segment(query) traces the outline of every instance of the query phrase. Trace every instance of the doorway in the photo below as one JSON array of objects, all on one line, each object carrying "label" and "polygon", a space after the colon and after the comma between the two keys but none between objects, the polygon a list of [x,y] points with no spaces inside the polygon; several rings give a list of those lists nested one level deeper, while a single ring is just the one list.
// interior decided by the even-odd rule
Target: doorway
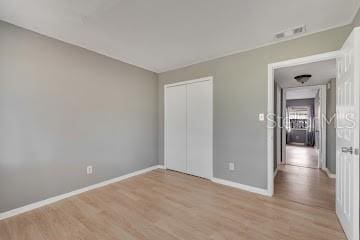
[{"label": "doorway", "polygon": [[[359,115],[360,103],[359,99],[360,85],[360,44],[360,28],[355,28],[348,38],[340,51],[316,55],[308,57],[269,64],[268,69],[268,148],[267,154],[268,162],[268,191],[270,195],[274,195],[274,184],[277,178],[278,161],[283,159],[284,154],[282,153],[280,158],[275,155],[276,150],[276,146],[274,126],[278,127],[278,123],[274,118],[275,111],[274,90],[276,85],[275,80],[275,71],[279,69],[284,68],[316,63],[329,60],[335,60],[336,66],[336,95],[335,99],[336,113],[335,137],[336,141],[335,153],[336,165],[336,189],[331,190],[334,194],[336,205],[336,213],[345,233],[349,239],[358,239],[359,235],[359,125]],[[301,185],[297,185],[285,184],[283,188],[294,189],[306,189],[302,192],[307,195],[313,200],[312,193],[317,192],[321,192],[326,184],[314,189]],[[318,174],[309,174],[311,168],[300,168],[307,171],[303,174],[305,182],[309,180],[311,176],[315,176]],[[321,169],[329,166],[325,164],[329,157],[323,159],[324,153],[320,151],[321,159]],[[327,117],[324,121],[320,121],[323,131],[329,125]],[[331,174],[323,175],[316,180],[321,183],[324,176],[331,180]],[[324,86],[331,86],[331,83]],[[322,125],[325,121],[326,126]],[[319,144],[324,144],[324,141]]]},{"label": "doorway", "polygon": [[283,164],[287,164],[293,166],[305,167],[314,169],[320,167],[320,152],[321,148],[320,143],[322,139],[321,130],[319,127],[318,120],[320,117],[320,93],[321,89],[316,87],[309,88],[305,87],[300,87],[298,88],[294,88],[284,89],[285,107],[285,118],[282,116],[285,122],[285,127],[280,130],[285,132],[285,139],[279,147],[282,148],[286,148],[281,152],[285,152]]},{"label": "doorway", "polygon": [[[310,72],[314,73],[314,79],[310,80],[309,84],[323,84],[319,85],[283,88],[283,102],[276,103],[283,106],[284,111],[280,115],[284,126],[281,130],[283,139],[277,147],[280,148],[283,155],[280,160],[280,164],[285,164],[316,169],[320,168],[327,172],[334,172],[337,170],[333,167],[335,164],[335,148],[327,149],[327,146],[335,146],[336,137],[332,135],[327,135],[328,130],[335,131],[335,121],[334,117],[336,107],[334,102],[336,98],[335,91],[329,92],[331,88],[331,82],[335,82],[336,76],[336,60],[329,60],[302,66],[302,71]],[[297,67],[290,69],[280,70],[276,77],[280,81],[285,78],[280,71],[288,71],[288,76],[284,79],[288,79],[288,84],[282,81],[283,86],[291,85],[289,82],[291,79],[290,75],[297,75]]]},{"label": "doorway", "polygon": [[[327,60],[281,68],[275,70],[274,76],[277,94],[282,94],[282,101],[274,97],[277,110],[281,105],[284,110],[277,113],[277,124],[280,129],[280,133],[276,130],[276,138],[280,138],[284,136],[279,143],[274,144],[277,151],[283,153],[278,162],[275,166],[277,174],[274,181],[275,185],[275,197],[293,201],[315,207],[325,208],[335,212],[335,179],[330,178],[324,170],[328,168],[330,161],[335,161],[336,159],[327,158],[327,145],[336,141],[335,137],[326,135],[327,126],[322,123],[323,116],[327,116],[327,109],[336,108],[332,102],[326,103],[333,98],[337,99],[335,95],[329,95],[327,99],[327,92],[332,87],[327,85],[333,80],[336,80],[336,59],[329,59]],[[296,76],[307,76],[307,79],[303,79],[299,83]],[[336,155],[335,149],[329,149],[329,155]],[[334,175],[337,169],[332,169],[331,171]]]}]

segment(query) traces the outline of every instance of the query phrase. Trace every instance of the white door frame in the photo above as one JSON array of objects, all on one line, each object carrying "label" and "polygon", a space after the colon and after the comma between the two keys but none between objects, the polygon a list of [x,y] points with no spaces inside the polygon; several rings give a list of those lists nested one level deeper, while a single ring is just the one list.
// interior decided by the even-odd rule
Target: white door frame
[{"label": "white door frame", "polygon": [[[279,118],[277,118],[276,139],[276,155],[277,159],[276,160],[277,164],[277,168],[279,167],[281,163],[282,153],[282,130],[281,125],[279,121]],[[281,101],[282,97],[281,93],[282,93],[281,88],[278,84],[276,90],[276,94],[277,97],[276,102],[276,109],[277,115],[278,115],[282,116],[282,112],[281,114],[280,112],[282,108],[282,103]],[[280,121],[282,121],[282,118],[280,118]]]},{"label": "white door frame", "polygon": [[[281,147],[282,156],[281,154],[281,162],[283,165],[287,164],[286,157],[286,131],[283,126],[281,129],[282,138]],[[286,117],[286,111],[287,113],[286,104],[286,94],[284,90],[283,89],[282,96],[282,119],[285,119]],[[284,126],[283,122],[282,125]]]},{"label": "white door frame", "polygon": [[[327,87],[326,85],[313,85],[315,86],[310,86],[283,88],[284,95],[286,98],[286,92],[290,90],[295,90],[299,89],[305,90],[307,89],[312,90],[314,89],[319,90],[320,102],[320,110],[319,114],[320,119],[319,120],[321,125],[319,130],[320,132],[320,143],[318,161],[318,168],[320,168],[326,171],[326,165],[327,167],[326,158],[326,123],[325,121],[325,125],[322,117],[326,115]],[[286,148],[286,142],[285,140],[282,144],[282,148]],[[285,160],[286,158],[286,150],[285,152]],[[284,115],[283,118],[281,119],[284,119]]]},{"label": "white door frame", "polygon": [[[208,81],[211,83],[211,84],[213,88],[213,77],[211,76],[197,79],[182,81],[181,81],[174,83],[164,85],[164,136],[163,134],[164,140],[164,168],[167,169],[166,145],[167,140],[166,137],[167,133],[166,126],[166,88],[182,85],[184,85],[201,82]],[[212,130],[211,137],[211,160],[210,158],[211,164],[211,175],[210,173],[211,180],[214,176],[214,172],[213,167],[214,169],[213,158],[213,109],[214,108],[212,107],[211,112],[212,119],[211,120],[211,132]],[[213,105],[213,92],[212,90],[211,100],[211,104]]]},{"label": "white door frame", "polygon": [[273,128],[274,122],[273,123],[274,109],[274,73],[276,69],[295,66],[303,64],[311,63],[328,60],[335,59],[340,55],[340,51],[335,51],[326,53],[314,55],[306,57],[288,60],[280,62],[272,63],[268,65],[268,95],[267,118],[267,164],[267,180],[268,184],[267,189],[268,195],[273,196],[274,190],[274,132]]}]

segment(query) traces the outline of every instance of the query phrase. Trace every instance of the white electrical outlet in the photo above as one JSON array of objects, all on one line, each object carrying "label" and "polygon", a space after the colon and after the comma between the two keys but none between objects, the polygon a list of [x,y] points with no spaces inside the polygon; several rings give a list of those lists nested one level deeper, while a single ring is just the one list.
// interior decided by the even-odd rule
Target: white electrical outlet
[{"label": "white electrical outlet", "polygon": [[93,166],[90,165],[86,167],[86,171],[87,175],[89,175],[93,173]]},{"label": "white electrical outlet", "polygon": [[234,171],[235,170],[235,166],[234,162],[230,162],[229,165],[229,169],[230,171]]}]

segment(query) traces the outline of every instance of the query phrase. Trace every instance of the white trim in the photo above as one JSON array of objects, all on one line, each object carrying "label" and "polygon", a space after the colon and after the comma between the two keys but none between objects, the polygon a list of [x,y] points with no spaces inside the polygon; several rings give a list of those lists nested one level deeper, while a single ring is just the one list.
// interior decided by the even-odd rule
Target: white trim
[{"label": "white trim", "polygon": [[[209,179],[212,179],[214,175],[213,176],[214,169],[213,171],[214,166],[213,161],[213,105],[214,107],[213,98],[213,76],[208,76],[203,78],[195,79],[191,80],[181,81],[174,83],[164,85],[164,127],[164,136],[163,134],[164,142],[164,169],[167,169],[167,162],[166,151],[167,147],[166,145],[167,141],[166,134],[167,136],[166,119],[166,88],[177,86],[184,85],[201,82],[208,81],[211,83],[211,88],[212,86],[211,93],[211,102],[212,106],[211,111],[211,139],[211,148],[212,146],[211,153],[211,171],[210,175],[211,175]],[[190,173],[184,172],[188,174]]]},{"label": "white trim", "polygon": [[280,86],[278,84],[276,90],[276,93],[277,99],[273,101],[276,101],[276,110],[277,114],[276,119],[277,126],[276,127],[276,154],[277,160],[276,158],[277,166],[281,165],[282,145],[281,147],[282,141],[281,143],[282,134],[282,130],[281,126],[283,118],[279,118],[279,116],[282,116],[282,113],[280,113],[282,108],[282,104],[281,99],[282,99],[281,90],[282,90]]},{"label": "white trim", "polygon": [[340,50],[331,52],[309,56],[301,58],[293,59],[275,63],[268,64],[268,102],[267,107],[268,115],[267,146],[267,165],[268,171],[267,169],[268,178],[267,176],[268,184],[267,191],[270,196],[272,196],[274,192],[274,173],[273,169],[274,159],[273,161],[274,156],[273,152],[274,136],[274,131],[272,127],[271,129],[272,122],[271,118],[269,121],[269,116],[273,116],[274,114],[274,71],[279,68],[295,66],[303,64],[311,63],[333,59],[336,59],[340,54]]},{"label": "white trim", "polygon": [[238,183],[231,181],[218,178],[212,178],[211,180],[215,183],[231,187],[255,193],[267,196],[272,196],[268,193],[267,189],[264,189],[251,186]]},{"label": "white trim", "polygon": [[163,120],[164,118],[163,125],[163,130],[164,128],[163,135],[163,154],[164,164],[164,168],[167,169],[167,158],[166,154],[167,144],[167,130],[166,123],[167,125],[166,112],[166,101],[167,97],[166,92],[166,84],[163,89],[164,92],[163,93],[164,97],[163,95]]},{"label": "white trim", "polygon": [[213,81],[213,77],[211,76],[206,77],[197,79],[182,81],[174,83],[164,85],[164,88],[172,87],[181,85],[185,85],[195,83],[206,81],[211,81],[211,82]]},{"label": "white trim", "polygon": [[[284,165],[287,163],[286,160],[286,140],[287,142],[286,135],[285,125],[283,122],[281,130],[282,136],[282,155],[281,163]],[[282,114],[282,119],[285,119],[286,117],[287,110],[286,101],[286,94],[284,90],[283,91],[283,96],[282,94],[283,99],[282,104],[283,109]]]},{"label": "white trim", "polygon": [[334,178],[335,179],[336,178],[336,174],[331,173],[328,168],[324,167],[326,168],[323,168],[323,169],[329,178]]},{"label": "white trim", "polygon": [[151,167],[136,171],[119,177],[108,180],[92,185],[83,188],[67,193],[56,196],[27,205],[6,212],[0,213],[0,220],[1,220],[17,215],[36,209],[53,203],[70,197],[76,195],[95,189],[114,183],[142,174],[152,171],[156,169],[162,168],[164,167],[160,165],[156,165]]},{"label": "white trim", "polygon": [[309,56],[300,58],[283,61],[269,64],[269,67],[274,70],[277,69],[286,67],[290,67],[299,65],[303,64],[314,63],[316,62],[330,60],[335,59],[342,53],[339,51],[331,51],[333,52],[328,52],[326,53]]},{"label": "white trim", "polygon": [[328,85],[323,84],[325,85],[316,85],[306,86],[294,87],[282,88],[286,91],[293,90],[300,90],[304,89],[305,91],[305,89],[314,90],[312,89],[321,90],[323,86],[324,87],[325,87],[324,91],[325,89],[326,91],[326,86]]},{"label": "white trim", "polygon": [[274,192],[274,146],[273,148],[274,142],[274,129],[272,128],[273,120],[269,121],[269,116],[273,117],[274,115],[274,69],[270,63],[268,66],[268,103],[267,110],[268,116],[267,123],[267,187],[268,195],[273,196]]},{"label": "white trim", "polygon": [[327,117],[327,87],[326,85],[322,85],[320,89],[320,117],[321,115],[320,124],[320,130],[321,138],[320,145],[321,143],[320,152],[320,157],[319,155],[320,163],[320,168],[325,169],[327,165],[327,158],[326,154],[327,150],[326,148],[327,134],[327,125],[326,121],[324,122],[323,116]]}]

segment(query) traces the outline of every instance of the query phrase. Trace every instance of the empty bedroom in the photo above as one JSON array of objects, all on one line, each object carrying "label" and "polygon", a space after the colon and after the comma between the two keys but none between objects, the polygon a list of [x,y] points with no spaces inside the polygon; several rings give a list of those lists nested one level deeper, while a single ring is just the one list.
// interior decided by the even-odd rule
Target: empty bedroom
[{"label": "empty bedroom", "polygon": [[[161,0],[0,0],[0,240],[153,239],[186,239],[306,240],[359,240],[360,12],[359,0],[303,0],[287,1],[245,0],[231,1],[209,0],[187,1]],[[279,83],[278,73],[285,74],[284,81]],[[331,63],[331,72],[325,66],[320,63]],[[327,71],[331,76],[317,77]],[[312,65],[316,68],[300,68]]]}]

